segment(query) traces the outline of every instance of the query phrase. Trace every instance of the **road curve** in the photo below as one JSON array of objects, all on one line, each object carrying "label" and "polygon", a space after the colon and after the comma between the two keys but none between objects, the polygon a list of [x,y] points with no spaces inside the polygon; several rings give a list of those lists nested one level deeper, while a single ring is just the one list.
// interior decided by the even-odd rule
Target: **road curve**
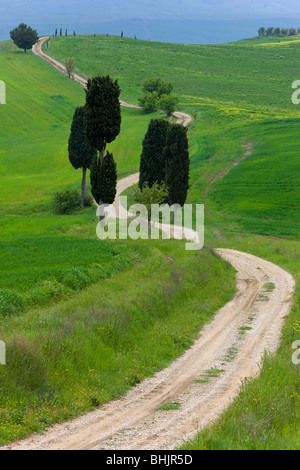
[{"label": "road curve", "polygon": [[[239,392],[242,378],[254,377],[259,371],[259,364],[265,351],[274,352],[278,346],[284,319],[289,312],[291,306],[295,283],[291,275],[276,265],[249,254],[229,249],[218,249],[217,253],[234,266],[237,271],[237,281],[238,291],[232,300],[217,312],[213,320],[204,327],[191,349],[165,369],[130,390],[124,398],[109,403],[86,415],[63,424],[56,425],[43,435],[37,434],[5,448],[16,450],[146,450],[173,449],[221,414]],[[160,406],[170,402],[180,403],[180,409],[167,411],[158,410]],[[275,287],[272,292],[265,288],[267,283],[273,283]],[[206,381],[208,371],[218,371]]]},{"label": "road curve", "polygon": [[[45,41],[49,40],[49,37],[43,37],[33,46],[32,50],[35,55],[37,55],[47,62],[50,65],[65,75],[68,76],[65,66],[58,61],[51,57],[47,55],[42,51],[42,47]],[[172,114],[177,119],[177,123],[181,124],[185,127],[191,123],[192,119],[190,115],[180,112],[176,112]],[[80,84],[85,88],[88,81],[77,74],[73,74],[73,79]],[[120,99],[120,104],[125,107],[130,108],[141,109],[141,107],[126,102]]]},{"label": "road curve", "polygon": [[[259,372],[259,366],[265,351],[274,353],[279,345],[282,325],[291,308],[295,286],[295,281],[291,275],[276,265],[252,255],[229,249],[216,249],[217,254],[233,266],[237,273],[237,292],[232,300],[217,312],[212,321],[203,328],[192,347],[165,369],[144,381],[128,392],[124,398],[111,402],[92,412],[63,424],[58,424],[42,435],[38,434],[1,449],[26,450],[99,450],[103,449],[146,450],[173,449],[219,416],[228,406],[239,392],[242,379],[255,377]],[[118,182],[118,195],[137,180],[138,173]],[[180,406],[177,410],[163,411],[158,408],[169,402],[177,402]]]}]

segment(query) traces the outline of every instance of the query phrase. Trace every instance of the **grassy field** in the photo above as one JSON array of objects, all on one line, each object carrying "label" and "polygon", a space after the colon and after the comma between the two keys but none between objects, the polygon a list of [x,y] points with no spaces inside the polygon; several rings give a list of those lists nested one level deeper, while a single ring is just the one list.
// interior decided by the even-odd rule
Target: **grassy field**
[{"label": "grassy field", "polygon": [[[100,36],[99,37],[65,38],[51,41],[50,54],[60,59],[73,54],[78,70],[90,75],[105,70],[112,74],[118,74],[123,85],[123,98],[136,103],[143,80],[156,75],[173,82],[180,99],[180,108],[195,117],[189,133],[191,160],[191,187],[189,193],[189,202],[206,202],[206,242],[212,246],[229,247],[252,253],[275,262],[293,274],[298,284],[293,310],[286,322],[279,351],[276,355],[264,359],[260,378],[244,384],[241,395],[215,425],[199,434],[194,441],[186,444],[186,449],[265,449],[298,448],[300,443],[299,402],[299,367],[292,364],[292,342],[300,339],[299,318],[300,312],[299,295],[300,218],[299,214],[300,192],[299,188],[300,162],[298,155],[300,117],[299,108],[291,103],[292,83],[299,78],[297,65],[300,53],[298,36],[291,38],[256,38],[218,46],[193,46],[168,44]],[[128,81],[129,69],[135,67],[135,75]]]},{"label": "grassy field", "polygon": [[[52,40],[46,52],[62,61],[67,55],[74,56],[77,70],[91,76],[105,71],[113,76],[118,76],[122,89],[122,98],[135,103],[141,94],[141,86],[145,79],[158,75],[174,83],[176,92],[180,98],[179,108],[195,117],[189,135],[191,158],[191,187],[188,202],[208,202],[214,213],[214,221],[226,229],[298,239],[300,233],[299,190],[299,161],[297,149],[300,142],[297,131],[300,115],[299,108],[292,103],[292,84],[297,78],[297,61],[300,57],[299,38],[272,38],[247,40],[218,46],[196,46],[153,43],[126,38],[98,36],[70,38],[57,38]],[[233,164],[241,158],[245,150],[242,145],[251,141],[252,155],[232,169]],[[210,180],[232,168],[230,173],[210,186]],[[132,77],[130,72],[134,67],[136,73]],[[137,160],[135,169],[139,169]]]},{"label": "grassy field", "polygon": [[[213,427],[201,433],[186,448],[216,449],[299,448],[299,366],[292,365],[292,341],[300,339],[299,321],[300,243],[298,130],[300,111],[291,101],[293,80],[299,79],[297,64],[300,58],[299,37],[280,40],[275,38],[247,40],[219,46],[196,46],[155,43],[124,38],[98,36],[53,39],[47,52],[59,60],[73,55],[77,69],[84,76],[107,73],[120,81],[123,100],[137,103],[144,80],[158,75],[174,84],[180,99],[179,109],[193,115],[193,123],[189,131],[191,170],[189,202],[206,203],[206,247],[233,247],[273,261],[293,274],[298,284],[293,310],[285,324],[280,348],[277,354],[264,360],[261,377],[244,385],[241,395]],[[28,309],[17,317],[3,317],[0,322],[0,337],[6,339],[12,359],[11,366],[0,369],[6,389],[0,392],[0,436],[3,443],[87,410],[121,394],[128,388],[168,363],[190,345],[200,327],[216,309],[233,295],[235,273],[206,249],[197,255],[185,252],[180,242],[127,243],[123,245],[101,244],[100,262],[112,268],[106,278],[87,287],[71,298],[45,309]],[[42,283],[54,277],[61,284],[54,251],[40,258],[48,242],[57,244],[63,270],[75,266],[89,273],[93,266],[95,252],[82,257],[83,243],[88,242],[91,250],[96,246],[94,214],[89,209],[67,217],[50,215],[50,196],[53,189],[78,185],[80,177],[67,163],[66,146],[74,106],[83,101],[83,90],[35,57],[16,52],[9,42],[0,46],[1,79],[9,80],[14,90],[14,109],[0,108],[9,118],[1,137],[0,166],[2,170],[0,192],[2,253],[9,249],[15,258],[10,264],[10,274],[5,280],[5,267],[0,273],[0,278],[8,287],[14,284],[19,272],[25,278],[29,265],[35,264]],[[120,176],[138,171],[141,140],[150,118],[137,110],[123,110],[123,129],[114,146]],[[18,71],[24,69],[27,98],[17,81]],[[17,265],[24,245],[27,251],[24,269]],[[119,256],[129,262],[117,275]],[[37,70],[37,79],[32,87],[32,70]],[[26,278],[27,289],[34,289],[36,277],[31,284]],[[16,213],[29,213],[31,217],[11,216]],[[50,267],[43,278],[42,264]],[[200,281],[206,289],[195,289]],[[39,219],[41,209],[47,213]],[[33,99],[32,110],[27,104]]]},{"label": "grassy field", "polygon": [[124,271],[86,289],[75,298],[48,309],[30,310],[18,316],[0,319],[0,336],[7,344],[8,366],[0,368],[0,443],[2,444],[94,408],[125,393],[127,389],[166,365],[191,345],[200,328],[220,306],[230,299],[234,291],[234,270],[207,250],[196,253],[186,252],[182,242],[160,242],[145,244],[135,242],[132,248],[139,256],[135,264]]},{"label": "grassy field", "polygon": [[[25,54],[11,46],[10,42],[0,43],[0,63],[1,79],[6,83],[7,95],[7,105],[0,107],[1,126],[0,131],[0,213],[21,214],[51,210],[49,203],[53,191],[68,187],[79,187],[81,179],[80,170],[76,172],[69,163],[67,149],[72,117],[76,106],[84,105],[85,93],[80,85],[68,79],[31,53]],[[117,161],[119,178],[130,173],[134,170],[141,151],[142,140],[147,128],[150,117],[142,114],[139,110],[122,108],[122,128],[119,137],[110,147]]]},{"label": "grassy field", "polygon": [[[6,81],[7,105],[1,106],[0,153],[0,338],[7,344],[7,366],[0,366],[0,443],[3,444],[94,408],[122,394],[136,383],[162,368],[188,348],[201,327],[235,293],[234,271],[207,249],[196,255],[185,251],[183,242],[156,242],[152,244],[132,242],[100,242],[96,237],[95,208],[85,208],[67,216],[54,215],[51,199],[53,192],[68,187],[79,188],[81,175],[72,168],[67,159],[67,143],[74,107],[84,103],[84,92],[80,86],[57,72],[31,53],[24,54],[14,48],[10,42],[0,43],[1,80]],[[110,146],[117,160],[119,178],[137,170],[142,140],[151,117],[138,110],[122,109],[122,131],[116,142]]]}]

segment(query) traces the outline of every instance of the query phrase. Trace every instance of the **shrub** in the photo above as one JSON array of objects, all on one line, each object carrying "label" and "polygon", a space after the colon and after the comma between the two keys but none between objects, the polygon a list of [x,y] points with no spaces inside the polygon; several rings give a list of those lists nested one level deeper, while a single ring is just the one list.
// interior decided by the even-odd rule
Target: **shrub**
[{"label": "shrub", "polygon": [[78,208],[80,199],[79,192],[76,190],[67,189],[63,191],[58,191],[54,193],[53,197],[53,201],[55,210],[58,214],[66,214],[77,208]]},{"label": "shrub", "polygon": [[[62,191],[58,191],[53,194],[53,199],[54,209],[56,213],[61,214],[67,214],[77,209],[80,205],[81,196],[78,190],[67,189]],[[93,197],[88,191],[85,196],[84,203],[85,206],[92,206],[93,202]]]},{"label": "shrub", "polygon": [[53,279],[48,279],[43,282],[38,288],[32,289],[29,293],[29,298],[31,303],[36,304],[43,304],[51,299],[60,297],[63,293],[63,286],[57,280]]},{"label": "shrub", "polygon": [[25,305],[25,301],[24,297],[20,294],[13,290],[4,289],[0,289],[0,315],[4,316],[15,315],[19,313],[23,310]]},{"label": "shrub", "polygon": [[91,279],[88,274],[78,268],[71,268],[67,270],[66,270],[62,280],[62,283],[66,285],[68,287],[73,290],[81,290],[88,286],[90,283],[91,285]]},{"label": "shrub", "polygon": [[136,203],[144,205],[148,211],[148,216],[150,220],[151,216],[151,204],[161,204],[165,203],[168,198],[168,189],[164,183],[158,184],[156,181],[150,189],[148,183],[145,183],[143,189],[137,188],[134,194],[134,199]]},{"label": "shrub", "polygon": [[154,92],[149,92],[145,93],[142,97],[138,99],[139,104],[143,110],[147,113],[151,113],[159,109],[159,98],[158,94],[155,90]]}]

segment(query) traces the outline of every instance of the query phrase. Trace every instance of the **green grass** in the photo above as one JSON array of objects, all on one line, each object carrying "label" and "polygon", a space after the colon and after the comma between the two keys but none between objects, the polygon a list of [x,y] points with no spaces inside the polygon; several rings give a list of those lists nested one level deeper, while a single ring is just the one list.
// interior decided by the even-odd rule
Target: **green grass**
[{"label": "green grass", "polygon": [[[299,449],[299,367],[291,362],[292,342],[300,339],[299,264],[300,248],[298,131],[300,122],[300,108],[291,103],[292,83],[298,78],[299,38],[262,38],[215,46],[188,46],[99,36],[94,37],[60,38],[51,41],[48,53],[60,60],[74,55],[77,70],[84,75],[109,74],[120,81],[123,99],[136,103],[144,80],[156,75],[173,82],[180,99],[180,109],[193,115],[193,124],[189,131],[191,162],[191,185],[187,201],[206,204],[206,247],[233,247],[273,261],[293,274],[297,283],[293,310],[286,320],[278,353],[265,358],[260,377],[244,383],[241,394],[215,424],[198,435],[186,448],[201,449]],[[2,443],[85,411],[119,395],[139,380],[163,367],[189,345],[192,338],[217,307],[232,295],[233,273],[222,265],[221,272],[212,280],[213,271],[217,266],[214,256],[203,250],[196,268],[179,244],[157,242],[153,245],[134,244],[134,252],[141,250],[140,263],[79,293],[76,298],[44,310],[27,311],[16,318],[4,319],[1,335],[7,336],[14,363],[0,372],[6,373],[7,395],[1,395]],[[7,79],[16,99],[13,108],[0,107],[0,113],[7,113],[1,139],[0,163],[1,173],[0,199],[2,212],[21,212],[30,214],[35,210],[48,210],[52,188],[78,184],[80,175],[66,166],[66,145],[74,104],[82,101],[82,89],[30,54],[25,57],[7,42],[0,45],[1,79]],[[137,171],[142,138],[150,117],[136,110],[124,110],[123,131],[114,146],[120,176]],[[39,236],[49,235],[47,226],[63,225],[63,233],[75,238],[82,233],[80,219],[93,215],[88,211],[78,214],[77,221],[62,217],[58,222],[43,220],[40,230],[35,223],[32,230]],[[194,269],[199,269],[206,280],[205,289],[196,289],[198,298],[196,302]],[[241,161],[247,141],[253,143],[252,155]],[[18,74],[23,71],[27,90],[23,91],[18,81]],[[93,236],[93,224],[86,221],[83,226],[89,237]],[[162,265],[162,253],[175,261],[169,266]],[[224,360],[232,361],[238,351],[229,349]],[[6,224],[21,224],[23,220],[8,216]],[[37,71],[34,94],[31,77],[33,68]],[[183,277],[178,281],[178,273],[170,280],[171,272],[181,269]],[[195,312],[195,304],[201,311],[201,321]],[[125,331],[124,343],[120,342],[120,331]],[[108,310],[108,317],[103,316],[103,308]],[[143,299],[145,289],[150,296]],[[41,130],[38,136],[32,129]],[[108,300],[102,305],[105,293]],[[141,319],[140,311],[147,312]]]},{"label": "green grass", "polygon": [[[188,202],[201,203],[209,181],[217,173],[231,168],[230,173],[217,180],[208,191],[209,204],[214,210],[216,223],[226,229],[291,238],[297,238],[300,232],[299,203],[300,205],[298,145],[299,108],[291,103],[292,85],[298,74],[295,64],[300,53],[298,36],[291,38],[263,38],[216,46],[195,46],[137,41],[127,38],[99,36],[91,37],[57,38],[51,41],[48,53],[61,61],[67,54],[74,56],[78,71],[90,75],[106,72],[119,79],[123,93],[123,98],[135,103],[141,92],[141,86],[145,79],[158,75],[165,79],[173,82],[180,99],[180,109],[189,112],[195,119],[189,133],[191,156],[191,187]],[[245,150],[241,145],[249,140],[253,145],[253,155],[239,165],[232,168],[233,162],[240,158]],[[129,72],[134,68],[134,76]]]},{"label": "green grass", "polygon": [[241,392],[231,405],[215,423],[199,433],[194,440],[188,442],[182,447],[187,450],[234,450],[285,450],[298,449],[300,441],[300,428],[299,424],[300,408],[300,371],[299,366],[293,364],[292,359],[293,350],[291,345],[300,338],[300,276],[298,259],[300,254],[300,243],[296,241],[286,241],[267,238],[262,236],[234,235],[227,234],[224,240],[218,239],[218,245],[228,248],[233,248],[248,252],[278,264],[288,271],[295,277],[297,285],[293,308],[285,322],[280,345],[277,354],[268,355],[264,359],[259,377],[253,380],[244,380],[241,384]]},{"label": "green grass", "polygon": [[159,407],[158,410],[163,411],[177,410],[180,409],[181,405],[180,403],[176,402],[169,402]]},{"label": "green grass", "polygon": [[0,336],[7,344],[7,365],[0,368],[0,444],[5,443],[42,429],[54,423],[82,413],[124,394],[129,388],[167,365],[191,345],[199,330],[212,316],[216,310],[233,296],[235,271],[209,250],[194,253],[185,251],[183,243],[172,242],[132,243],[139,257],[136,263],[122,272],[84,290],[74,298],[47,309],[30,310],[13,317],[0,319]]},{"label": "green grass", "polygon": [[[6,83],[7,97],[7,104],[0,107],[1,126],[0,131],[0,213],[31,213],[35,211],[52,211],[49,202],[54,191],[67,187],[79,187],[81,179],[80,170],[75,171],[69,162],[67,149],[72,117],[76,106],[84,105],[85,99],[84,90],[80,85],[62,75],[30,52],[26,54],[14,48],[9,41],[0,44],[0,79]],[[141,151],[142,140],[151,117],[142,114],[139,110],[122,108],[122,122],[121,133],[115,142],[109,147],[113,152],[118,165],[118,174],[119,178],[135,171]]]},{"label": "green grass", "polygon": [[[26,224],[23,217],[0,217],[0,298],[3,290],[16,293],[23,298],[23,309],[38,305],[56,302],[69,296],[95,282],[109,277],[113,274],[122,270],[136,259],[134,251],[128,249],[124,243],[111,241],[101,241],[96,238],[96,221],[91,217],[40,217],[36,216],[26,217]],[[0,316],[7,314],[7,309],[0,305]],[[92,239],[90,233],[93,229],[94,235]]]}]

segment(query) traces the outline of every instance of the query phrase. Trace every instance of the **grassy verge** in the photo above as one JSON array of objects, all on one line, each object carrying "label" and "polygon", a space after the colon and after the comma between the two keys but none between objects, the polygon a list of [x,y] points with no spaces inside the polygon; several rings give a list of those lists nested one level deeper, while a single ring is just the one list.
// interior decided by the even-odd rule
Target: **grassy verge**
[{"label": "grassy verge", "polygon": [[201,326],[211,318],[215,311],[232,297],[234,290],[235,271],[208,250],[195,253],[185,251],[183,242],[134,243],[139,258],[134,266],[127,268],[121,273],[84,290],[73,299],[44,310],[32,310],[15,317],[0,320],[0,336],[7,344],[7,366],[0,368],[0,440],[2,444],[42,429],[52,424],[80,414],[124,394],[128,389],[165,366],[191,345]]}]

